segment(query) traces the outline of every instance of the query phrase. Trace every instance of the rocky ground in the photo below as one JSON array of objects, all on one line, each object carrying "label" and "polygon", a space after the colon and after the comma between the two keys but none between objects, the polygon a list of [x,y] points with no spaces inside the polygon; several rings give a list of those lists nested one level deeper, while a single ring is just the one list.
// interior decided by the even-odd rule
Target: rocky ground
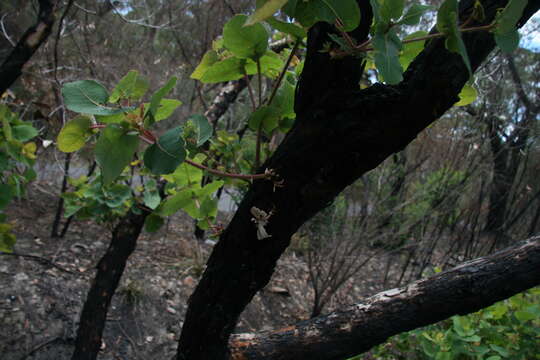
[{"label": "rocky ground", "polygon": [[[14,202],[7,212],[17,234],[16,255],[0,255],[0,352],[2,360],[45,359],[57,360],[70,359],[80,312],[94,274],[94,268],[108,246],[110,231],[105,227],[86,221],[74,221],[64,238],[51,238],[50,233],[57,200],[54,187],[42,183],[30,185],[28,200]],[[169,222],[166,228],[155,234],[144,234],[139,240],[137,249],[130,260],[110,309],[100,359],[168,359],[174,355],[188,298],[196,285],[212,245],[198,242],[192,235],[192,221],[184,215],[178,215]],[[313,291],[309,288],[307,267],[302,257],[291,251],[279,262],[278,269],[271,282],[254,300],[245,311],[238,326],[237,332],[264,330],[281,327],[309,317]],[[363,277],[347,284],[330,305],[329,309],[378,291],[377,265],[373,263],[365,273],[371,273],[370,277]]]}]

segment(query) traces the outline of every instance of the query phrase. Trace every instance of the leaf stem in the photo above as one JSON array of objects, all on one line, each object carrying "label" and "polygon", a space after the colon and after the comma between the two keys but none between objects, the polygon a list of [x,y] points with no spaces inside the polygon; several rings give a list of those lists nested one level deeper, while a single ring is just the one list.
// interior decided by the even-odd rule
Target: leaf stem
[{"label": "leaf stem", "polygon": [[280,86],[283,79],[296,51],[298,48],[301,42],[301,40],[297,40],[294,45],[284,66],[272,90],[272,92],[267,102],[267,105],[270,105],[274,98]]},{"label": "leaf stem", "polygon": [[[204,165],[200,164],[188,159],[183,160],[188,164],[195,167],[220,177],[240,179],[250,181],[260,179],[271,179],[271,174],[267,173],[257,174],[238,174],[226,172],[210,168]],[[151,145],[156,144],[157,142],[155,135],[148,130],[145,129],[144,132],[139,133],[139,138],[143,141]],[[94,124],[89,127],[95,129],[101,129],[106,127],[106,124]]]},{"label": "leaf stem", "polygon": [[225,172],[214,169],[208,167],[188,159],[186,159],[185,162],[190,165],[218,176],[223,177],[240,179],[245,180],[267,179],[270,176],[267,174],[237,174]]},{"label": "leaf stem", "polygon": [[262,81],[261,66],[260,59],[257,59],[256,63],[257,67],[258,86],[258,100],[259,108],[262,104]]}]

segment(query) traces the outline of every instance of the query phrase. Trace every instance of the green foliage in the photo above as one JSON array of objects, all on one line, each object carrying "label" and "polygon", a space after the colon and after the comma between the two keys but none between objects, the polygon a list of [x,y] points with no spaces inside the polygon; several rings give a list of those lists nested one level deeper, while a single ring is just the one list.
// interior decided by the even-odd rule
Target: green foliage
[{"label": "green foliage", "polygon": [[144,164],[152,173],[157,175],[162,174],[170,174],[185,160],[186,154],[184,139],[181,137],[182,131],[182,127],[176,127],[168,131],[160,137],[156,143],[147,148],[144,154]]},{"label": "green foliage", "polygon": [[457,106],[463,106],[471,104],[476,99],[478,95],[477,91],[472,85],[466,84],[463,88],[459,95],[460,100],[454,105]]},{"label": "green foliage", "polygon": [[[475,360],[479,359],[488,360],[500,360],[504,359],[521,360],[527,360],[540,359],[538,351],[538,339],[540,335],[540,288],[535,288],[511,298],[497,303],[476,313],[465,316],[455,316],[445,321],[393,337],[387,344],[379,346],[371,351],[371,358],[384,360],[399,359],[422,360]],[[350,359],[360,360],[365,358],[361,355]]]},{"label": "green foliage", "polygon": [[89,179],[84,176],[77,179],[70,179],[70,184],[74,190],[62,194],[65,204],[65,211],[64,216],[68,217],[74,215],[84,219],[89,218],[95,219],[99,222],[112,222],[126,214],[134,203],[130,187],[127,185],[119,183],[104,185],[99,176]]},{"label": "green foliage", "polygon": [[223,31],[224,46],[229,50],[238,58],[245,59],[251,59],[256,62],[259,59],[266,53],[268,45],[268,34],[265,28],[261,24],[257,23],[253,25],[247,26],[246,22],[248,18],[244,15],[235,15],[230,21],[225,24]]},{"label": "green foliage", "polygon": [[121,79],[117,85],[113,90],[107,102],[113,103],[117,103],[121,98],[132,101],[136,101],[141,99],[147,91],[149,86],[148,82],[143,77],[139,75],[137,71],[131,70]]},{"label": "green foliage", "polygon": [[0,129],[0,251],[11,252],[16,241],[15,236],[11,233],[12,225],[6,222],[6,214],[3,212],[14,197],[19,198],[24,195],[25,185],[35,178],[35,173],[32,168],[36,158],[36,144],[28,141],[38,135],[38,131],[28,123],[24,122],[4,104],[0,104],[0,121],[2,126]]},{"label": "green foliage", "polygon": [[438,31],[446,36],[446,42],[445,40],[446,48],[450,51],[460,54],[470,74],[472,74],[472,71],[468,55],[457,23],[458,17],[458,4],[457,0],[445,0],[438,10],[437,17],[437,27]]},{"label": "green foliage", "polygon": [[126,166],[130,163],[137,148],[139,141],[137,134],[132,132],[128,129],[117,124],[109,124],[101,133],[95,147],[95,153],[96,161],[101,168],[104,184],[110,184],[114,179],[120,175]]},{"label": "green foliage", "polygon": [[288,14],[294,17],[305,27],[310,27],[319,21],[324,21],[334,25],[338,19],[343,26],[343,31],[352,31],[358,26],[360,19],[360,11],[356,0],[312,0],[308,2],[304,1],[297,1],[295,6],[292,4],[285,9]]},{"label": "green foliage", "polygon": [[[176,77],[172,77],[164,86],[152,95],[150,103],[148,110],[145,115],[145,126],[151,126],[155,122],[167,117],[162,114],[160,119],[158,119],[158,113],[160,105],[162,106],[166,105],[161,103],[163,99],[174,87],[176,85],[177,79]],[[173,101],[173,105],[173,109],[171,111],[170,107],[165,111],[170,115],[174,110],[179,104]],[[177,106],[174,106],[176,103]],[[167,103],[167,101],[164,102]]]},{"label": "green foliage", "polygon": [[516,28],[516,25],[522,15],[524,9],[527,4],[527,0],[510,0],[505,8],[496,19],[496,27],[494,31],[494,35],[497,45],[505,52],[509,53],[515,50],[519,43],[520,38]]},{"label": "green foliage", "polygon": [[112,115],[120,113],[126,110],[107,106],[109,95],[106,89],[99,83],[93,80],[81,80],[65,84],[62,88],[62,94],[64,98],[65,104],[68,109],[78,113],[94,115]]},{"label": "green foliage", "polygon": [[213,131],[212,127],[205,116],[201,115],[191,115],[188,120],[188,124],[192,124],[196,135],[196,146],[198,147],[202,145],[208,141],[212,137]]},{"label": "green foliage", "polygon": [[399,57],[399,61],[403,69],[407,69],[410,64],[416,57],[424,48],[425,40],[409,42],[405,42],[405,41],[420,38],[429,34],[425,31],[418,31],[409,35],[404,38],[404,42],[402,50]]},{"label": "green foliage", "polygon": [[88,139],[92,134],[91,127],[92,123],[90,118],[87,116],[79,115],[67,123],[60,132],[57,139],[57,144],[60,151],[68,153],[76,151],[83,147]]}]

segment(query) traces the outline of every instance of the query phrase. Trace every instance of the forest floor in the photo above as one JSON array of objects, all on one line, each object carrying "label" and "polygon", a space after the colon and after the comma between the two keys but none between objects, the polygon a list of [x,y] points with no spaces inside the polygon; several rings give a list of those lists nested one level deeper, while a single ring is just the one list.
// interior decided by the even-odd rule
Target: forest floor
[{"label": "forest floor", "polygon": [[[51,238],[50,233],[56,209],[58,186],[44,181],[30,185],[27,200],[14,201],[6,211],[18,237],[14,255],[0,255],[0,352],[2,360],[44,359],[57,360],[70,359],[81,309],[95,272],[95,266],[107,248],[110,237],[110,228],[88,221],[74,220],[64,238]],[[186,215],[177,215],[159,232],[152,234],[144,233],[139,239],[136,251],[131,257],[110,308],[99,359],[169,359],[174,355],[188,299],[204,269],[204,264],[211,250],[212,244],[199,242],[193,237],[193,222]],[[304,258],[290,250],[279,262],[277,270],[267,287],[257,295],[242,315],[236,332],[247,332],[274,329],[309,318],[313,296],[308,280],[308,269]],[[357,278],[350,281],[335,295],[325,312],[381,290],[382,260],[369,262]]]}]

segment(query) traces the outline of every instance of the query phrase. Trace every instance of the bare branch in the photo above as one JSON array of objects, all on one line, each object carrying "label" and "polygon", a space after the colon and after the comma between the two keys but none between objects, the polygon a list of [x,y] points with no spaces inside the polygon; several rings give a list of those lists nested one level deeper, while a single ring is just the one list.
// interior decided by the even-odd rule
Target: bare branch
[{"label": "bare branch", "polygon": [[277,360],[316,359],[321,360],[342,359],[356,355],[384,342],[391,336],[443,320],[454,315],[462,315],[474,312],[513,295],[540,284],[540,235],[519,244],[488,256],[475,259],[424,280],[418,281],[401,288],[387,290],[342,310],[269,333],[245,334],[233,335],[230,342],[231,354],[232,359],[254,359]]}]

